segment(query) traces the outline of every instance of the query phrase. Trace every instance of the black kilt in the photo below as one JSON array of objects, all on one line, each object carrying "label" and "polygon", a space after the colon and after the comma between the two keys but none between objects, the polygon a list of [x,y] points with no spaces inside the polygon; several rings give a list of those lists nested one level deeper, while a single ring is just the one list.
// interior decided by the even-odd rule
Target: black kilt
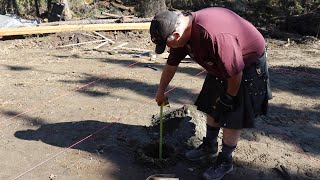
[{"label": "black kilt", "polygon": [[271,87],[270,89],[269,78],[268,66],[267,64],[266,53],[264,53],[257,62],[244,70],[243,71],[242,81],[237,95],[235,98],[235,107],[233,111],[227,112],[216,112],[213,107],[218,97],[226,92],[227,86],[227,80],[222,80],[208,73],[203,85],[202,89],[195,103],[195,104],[199,110],[213,117],[216,122],[220,124],[220,127],[234,129],[250,128],[254,127],[254,120],[257,116],[266,114],[268,109],[268,100],[272,98]]}]

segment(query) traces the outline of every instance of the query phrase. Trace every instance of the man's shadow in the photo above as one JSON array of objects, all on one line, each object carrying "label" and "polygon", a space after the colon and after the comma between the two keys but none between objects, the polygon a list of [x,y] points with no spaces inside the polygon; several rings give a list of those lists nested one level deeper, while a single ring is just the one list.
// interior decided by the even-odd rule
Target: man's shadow
[{"label": "man's shadow", "polygon": [[[126,174],[125,172],[129,164],[135,161],[133,156],[136,148],[142,143],[147,143],[151,141],[144,126],[130,125],[118,123],[103,122],[94,120],[85,120],[83,121],[67,122],[51,124],[43,124],[36,130],[26,130],[18,131],[14,134],[17,138],[26,140],[41,141],[44,143],[59,147],[76,149],[94,154],[110,161],[118,167],[121,167],[121,172],[115,172],[111,174],[117,179],[126,179]],[[138,173],[136,174],[132,174],[133,177],[144,178],[146,177],[143,175]],[[136,171],[130,171],[133,173]]]},{"label": "man's shadow", "polygon": [[[138,125],[131,125],[114,122],[103,122],[95,120],[85,120],[81,121],[67,122],[51,124],[43,124],[36,130],[24,130],[15,132],[15,137],[25,140],[40,141],[54,146],[66,148],[76,149],[94,154],[110,161],[118,167],[121,171],[112,173],[115,179],[127,179],[128,175],[137,179],[144,179],[153,173],[155,171],[144,172],[145,168],[143,164],[135,159],[136,150],[146,145],[156,143],[159,137],[157,128],[160,126],[150,126],[150,127]],[[191,117],[182,117],[177,120],[184,120],[188,121]],[[164,129],[165,134],[167,130],[172,131],[172,129]],[[177,144],[171,146],[176,146],[179,142]],[[184,143],[180,143],[181,146]]]},{"label": "man's shadow", "polygon": [[[134,138],[131,133],[139,132],[139,134],[146,132],[143,126],[130,125],[113,122],[112,123],[93,120],[86,120],[82,121],[66,122],[61,123],[49,124],[44,124],[40,126],[37,130],[30,130],[16,131],[15,136],[20,139],[29,140],[41,141],[47,144],[55,146],[62,147],[66,148],[88,136],[91,136],[85,140],[85,141],[74,146],[72,148],[94,153],[97,151],[96,147],[91,145],[99,145],[103,144],[110,143],[110,145],[115,142],[121,140],[126,141],[129,137],[132,141]],[[141,137],[142,138],[148,139],[145,135]],[[143,142],[143,139],[139,140]]]}]

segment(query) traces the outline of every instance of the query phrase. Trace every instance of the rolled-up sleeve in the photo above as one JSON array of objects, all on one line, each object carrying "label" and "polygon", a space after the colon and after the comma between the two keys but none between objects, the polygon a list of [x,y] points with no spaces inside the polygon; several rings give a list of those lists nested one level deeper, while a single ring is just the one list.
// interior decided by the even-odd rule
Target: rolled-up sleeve
[{"label": "rolled-up sleeve", "polygon": [[242,53],[242,49],[236,36],[232,34],[224,33],[216,35],[215,40],[215,44],[219,58],[222,62],[229,77],[239,73],[244,69],[245,65],[243,59]]},{"label": "rolled-up sleeve", "polygon": [[172,48],[171,47],[170,52],[167,62],[167,64],[173,66],[178,66],[182,60],[186,57],[187,53],[187,48],[185,47],[180,47],[178,48]]}]

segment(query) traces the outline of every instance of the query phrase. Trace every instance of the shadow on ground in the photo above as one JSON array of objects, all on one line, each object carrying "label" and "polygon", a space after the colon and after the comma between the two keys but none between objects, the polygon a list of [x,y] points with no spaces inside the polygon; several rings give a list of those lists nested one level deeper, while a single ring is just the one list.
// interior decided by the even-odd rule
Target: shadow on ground
[{"label": "shadow on ground", "polygon": [[[87,74],[85,74],[86,77],[81,80],[66,80],[60,81],[69,84],[78,84],[85,85],[89,83],[94,82],[89,86],[77,91],[79,93],[89,96],[98,98],[104,96],[111,96],[114,89],[126,89],[136,93],[150,98],[150,100],[154,98],[158,85],[150,84],[132,79],[117,78],[99,77]],[[188,89],[177,87],[173,87],[171,86],[166,89],[169,90],[173,88],[175,90],[168,94],[170,101],[174,103],[184,104],[189,100],[187,98],[196,97],[195,93]]]},{"label": "shadow on ground", "polygon": [[[119,167],[120,171],[112,173],[115,179],[146,179],[149,175],[161,173],[171,173],[175,174],[181,179],[201,179],[201,173],[211,164],[207,162],[200,163],[192,163],[181,158],[175,166],[162,169],[157,169],[143,166],[136,161],[134,157],[136,148],[138,148],[138,145],[144,142],[150,142],[149,136],[146,132],[147,127],[143,126],[130,125],[118,123],[111,123],[92,120],[82,120],[84,121],[59,123],[53,124],[43,124],[36,130],[26,130],[18,131],[14,134],[17,138],[26,140],[39,141],[54,146],[66,148],[71,147],[72,149],[76,149],[94,154],[99,157],[107,159]],[[252,177],[257,177],[256,179],[266,179],[270,178],[275,179],[279,179],[279,175],[263,167],[250,168],[246,168],[242,162],[235,162],[236,170],[231,174],[227,175],[224,179],[255,179]],[[74,146],[71,145],[86,137],[90,137],[89,138]]]},{"label": "shadow on ground", "polygon": [[129,173],[138,179],[142,179],[146,177],[143,170],[139,170],[139,167],[134,165],[134,152],[138,145],[138,137],[140,142],[147,141],[148,136],[143,133],[145,127],[115,123],[109,123],[92,120],[83,120],[85,121],[60,123],[52,124],[43,124],[36,130],[30,130],[18,131],[14,134],[17,138],[26,140],[41,141],[44,143],[59,147],[67,148],[84,138],[89,137],[89,138],[78,144],[72,147],[72,149],[77,149],[91,153],[102,158],[108,159],[118,167],[120,167],[121,171],[113,173],[115,179],[126,179],[128,174]]},{"label": "shadow on ground", "polygon": [[[92,60],[97,60],[102,62],[120,65],[124,67],[127,67],[132,64],[139,61],[135,61],[135,58],[129,58],[126,59],[122,57],[121,60],[119,59],[109,57],[107,58],[86,57],[79,57],[81,56],[76,57],[72,55],[60,56],[55,55],[54,57],[63,58],[78,58]],[[132,68],[145,68],[150,70],[151,71],[156,71],[160,73],[162,72],[162,68],[163,68],[166,62],[166,59],[160,59],[155,62],[150,62],[149,64],[146,60],[146,62],[140,62],[131,67]],[[202,68],[184,67],[179,67],[177,70],[178,73],[186,74],[191,76],[195,76],[196,75],[203,70]],[[186,58],[180,63],[196,63],[190,59]],[[125,53],[123,54],[127,54],[129,53]],[[151,66],[149,67],[146,66]]]}]

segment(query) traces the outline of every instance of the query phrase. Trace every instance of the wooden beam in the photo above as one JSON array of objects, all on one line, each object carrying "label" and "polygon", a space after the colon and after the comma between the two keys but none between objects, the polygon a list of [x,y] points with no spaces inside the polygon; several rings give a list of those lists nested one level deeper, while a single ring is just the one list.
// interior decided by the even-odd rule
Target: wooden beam
[{"label": "wooden beam", "polygon": [[98,31],[119,30],[145,30],[149,29],[150,25],[150,23],[111,23],[109,24],[98,24],[76,25],[70,25],[48,26],[30,27],[8,28],[0,28],[0,36],[22,35],[33,34],[38,34],[53,33],[67,31],[81,31],[79,30],[88,31]]}]

